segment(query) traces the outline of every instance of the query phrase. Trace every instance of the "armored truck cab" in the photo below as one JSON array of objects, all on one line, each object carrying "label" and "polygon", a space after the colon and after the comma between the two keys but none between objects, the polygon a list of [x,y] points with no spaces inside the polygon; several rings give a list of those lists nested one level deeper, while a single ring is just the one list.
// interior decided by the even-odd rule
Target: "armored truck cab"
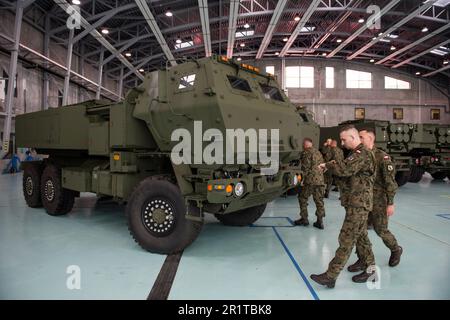
[{"label": "armored truck cab", "polygon": [[[202,228],[204,213],[213,213],[223,224],[241,226],[253,223],[263,214],[266,204],[297,185],[302,176],[295,161],[299,158],[302,139],[307,136],[318,136],[318,126],[305,111],[294,107],[279,87],[274,77],[252,66],[222,57],[215,56],[188,62],[147,74],[142,84],[129,92],[125,100],[115,104],[104,101],[94,101],[18,116],[16,120],[17,146],[34,148],[50,157],[44,161],[25,163],[23,181],[24,197],[30,207],[43,206],[50,215],[64,215],[72,210],[74,199],[84,192],[92,192],[102,196],[109,196],[127,204],[126,213],[131,234],[140,246],[152,252],[167,254],[183,250],[196,238]],[[272,150],[279,150],[279,161],[263,162],[259,151],[255,162],[252,131],[259,133],[259,146],[265,146],[268,155],[275,155]],[[244,133],[243,148],[228,149],[229,130]],[[213,141],[216,148],[210,153],[216,161],[205,157]],[[269,138],[276,134],[272,129],[279,129],[279,139],[275,143]],[[277,170],[267,174],[269,165]],[[184,161],[173,160],[176,153]]]}]

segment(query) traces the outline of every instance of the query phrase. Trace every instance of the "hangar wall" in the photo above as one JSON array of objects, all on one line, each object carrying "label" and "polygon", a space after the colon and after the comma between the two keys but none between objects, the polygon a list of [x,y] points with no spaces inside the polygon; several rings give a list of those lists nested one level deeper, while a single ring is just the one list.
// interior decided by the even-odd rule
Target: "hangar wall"
[{"label": "hangar wall", "polygon": [[[355,119],[355,108],[365,108],[365,119],[373,119],[388,120],[392,122],[419,123],[450,123],[450,116],[449,99],[442,93],[425,80],[400,72],[394,71],[388,68],[370,65],[366,63],[328,60],[323,58],[317,59],[308,58],[296,59],[286,58],[284,62],[285,66],[314,66],[314,88],[287,88],[289,98],[296,104],[305,106],[314,113],[316,121],[322,126],[334,126],[343,121]],[[346,69],[355,70],[372,73],[372,89],[346,89]],[[281,85],[282,73],[282,59],[266,59],[246,62],[259,66],[263,70],[268,66],[274,66],[277,78]],[[384,75],[412,83],[409,90],[384,89]],[[326,89],[325,67],[334,67],[335,77],[335,87],[331,89]],[[393,108],[403,108],[403,120],[393,120]],[[430,120],[431,109],[440,109],[440,120]]]}]

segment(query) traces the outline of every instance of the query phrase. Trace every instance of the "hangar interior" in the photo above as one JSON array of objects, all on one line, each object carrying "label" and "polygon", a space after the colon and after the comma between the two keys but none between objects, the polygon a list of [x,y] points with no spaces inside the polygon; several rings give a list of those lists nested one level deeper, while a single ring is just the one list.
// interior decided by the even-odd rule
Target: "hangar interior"
[{"label": "hangar interior", "polygon": [[[141,84],[147,73],[195,59],[223,56],[240,64],[246,63],[274,76],[282,90],[292,103],[307,110],[321,127],[334,127],[345,121],[370,119],[398,124],[450,125],[450,1],[444,0],[310,0],[306,1],[288,0],[124,0],[0,0],[0,127],[1,133],[0,172],[7,170],[14,152],[23,161],[26,155],[15,147],[15,116],[76,104],[95,99],[108,103],[122,101],[133,88]],[[440,172],[428,172],[400,187],[395,198],[396,211],[388,226],[405,249],[401,264],[394,268],[388,266],[389,251],[372,229],[369,234],[381,276],[380,287],[373,288],[352,282],[350,273],[343,271],[333,291],[312,282],[308,275],[325,271],[334,253],[345,212],[339,203],[339,192],[331,192],[325,203],[325,230],[293,225],[299,214],[297,196],[282,196],[269,203],[262,217],[247,227],[226,227],[210,215],[206,215],[202,231],[196,241],[176,257],[144,252],[130,237],[122,204],[100,200],[93,193],[81,193],[69,215],[57,217],[46,215],[45,210],[28,208],[22,193],[22,173],[0,174],[0,299],[383,299],[450,299],[450,170]],[[71,266],[80,267],[81,289],[68,289]],[[309,201],[309,215],[314,219],[315,202]],[[450,153],[445,153],[439,161],[450,163]]]}]

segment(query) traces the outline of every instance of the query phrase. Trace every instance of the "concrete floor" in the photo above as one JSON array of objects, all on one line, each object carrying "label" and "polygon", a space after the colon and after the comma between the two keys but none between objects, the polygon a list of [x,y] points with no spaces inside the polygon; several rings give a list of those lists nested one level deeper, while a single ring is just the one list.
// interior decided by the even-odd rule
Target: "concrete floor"
[{"label": "concrete floor", "polygon": [[[311,273],[321,273],[325,270],[337,247],[337,239],[345,211],[339,205],[336,192],[326,202],[326,228],[323,232],[313,228],[293,227],[291,221],[297,218],[298,205],[295,197],[278,199],[269,205],[263,217],[254,226],[239,228],[225,227],[209,216],[200,237],[184,252],[168,299],[450,299],[450,182],[433,181],[427,174],[418,185],[410,183],[401,188],[396,198],[397,210],[389,226],[405,250],[401,264],[395,268],[388,267],[389,252],[372,230],[370,234],[376,259],[381,272],[381,288],[369,290],[365,284],[351,283],[351,273],[343,271],[338,280],[335,289],[331,290],[317,285],[308,278]],[[21,189],[21,175],[0,176],[0,299],[146,299],[166,257],[145,252],[136,245],[128,233],[122,207],[109,203],[98,204],[94,195],[88,194],[76,201],[76,206],[72,213],[63,217],[50,217],[41,209],[29,209],[24,202]],[[68,290],[66,284],[68,277],[67,268],[72,265],[80,266],[81,274],[81,290]],[[315,211],[311,203],[310,214]]]}]

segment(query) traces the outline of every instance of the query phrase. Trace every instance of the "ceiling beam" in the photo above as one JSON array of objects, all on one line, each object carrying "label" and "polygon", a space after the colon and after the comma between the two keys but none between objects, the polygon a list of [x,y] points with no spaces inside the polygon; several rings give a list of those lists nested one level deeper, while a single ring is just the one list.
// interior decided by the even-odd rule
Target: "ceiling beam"
[{"label": "ceiling beam", "polygon": [[152,31],[168,61],[169,61],[172,66],[177,65],[177,63],[171,51],[168,46],[166,41],[162,34],[160,29],[146,1],[144,0],[135,0],[135,1],[142,13]]},{"label": "ceiling beam", "polygon": [[444,70],[448,70],[450,69],[450,65],[449,64],[448,66],[438,69],[429,73],[423,75],[423,77],[429,77],[441,72],[446,71]]},{"label": "ceiling beam", "polygon": [[404,60],[391,67],[394,69],[398,68],[426,54],[431,52],[432,51],[448,44],[449,42],[450,44],[450,40],[446,40],[442,42],[414,56],[405,60]]},{"label": "ceiling beam", "polygon": [[[365,31],[370,28],[370,23],[366,23],[362,26],[354,33],[342,43],[327,56],[327,58],[332,58],[355,39]],[[375,19],[381,19],[381,17],[394,7],[401,1],[399,0],[392,0],[389,4],[384,7],[383,8],[379,13],[379,16],[375,17]]]},{"label": "ceiling beam", "polygon": [[[143,75],[136,71],[133,66],[124,56],[117,52],[117,50],[103,37],[101,33],[94,29],[90,33],[94,38],[113,54],[117,54],[118,59],[126,66],[131,70],[133,70],[137,77],[142,80],[144,79]],[[64,0],[53,0],[57,5],[66,12],[74,12],[75,10],[73,6],[69,4]],[[91,24],[82,17],[80,17],[81,26],[86,29],[90,28]]]},{"label": "ceiling beam", "polygon": [[432,32],[426,36],[422,38],[421,38],[416,41],[389,55],[376,63],[377,65],[382,64],[387,61],[392,59],[397,56],[418,45],[424,42],[442,32],[450,28],[450,23],[449,23]]},{"label": "ceiling beam", "polygon": [[240,1],[238,0],[230,0],[230,6],[228,24],[229,22],[228,29],[228,33],[227,52],[227,56],[228,58],[232,58],[233,54],[237,24],[237,20],[238,16]]},{"label": "ceiling beam", "polygon": [[256,56],[256,59],[259,59],[263,57],[265,51],[269,45],[270,43],[276,27],[282,15],[284,9],[287,3],[287,0],[279,0],[273,14],[270,22],[263,39],[259,49]]},{"label": "ceiling beam", "polygon": [[203,39],[205,47],[205,56],[208,57],[212,55],[211,41],[210,28],[208,5],[207,0],[198,0],[199,5],[200,15],[202,27]]},{"label": "ceiling beam", "polygon": [[387,30],[381,35],[375,38],[351,55],[347,57],[347,60],[351,60],[358,56],[377,43],[383,39],[387,37],[393,32],[429,8],[438,0],[430,0],[409,14],[404,18],[395,24]]},{"label": "ceiling beam", "polygon": [[303,15],[297,26],[281,51],[279,56],[284,57],[293,43],[296,39],[298,35],[309,20],[311,16],[317,8],[321,2],[321,0],[313,0],[312,2],[306,11]]}]

